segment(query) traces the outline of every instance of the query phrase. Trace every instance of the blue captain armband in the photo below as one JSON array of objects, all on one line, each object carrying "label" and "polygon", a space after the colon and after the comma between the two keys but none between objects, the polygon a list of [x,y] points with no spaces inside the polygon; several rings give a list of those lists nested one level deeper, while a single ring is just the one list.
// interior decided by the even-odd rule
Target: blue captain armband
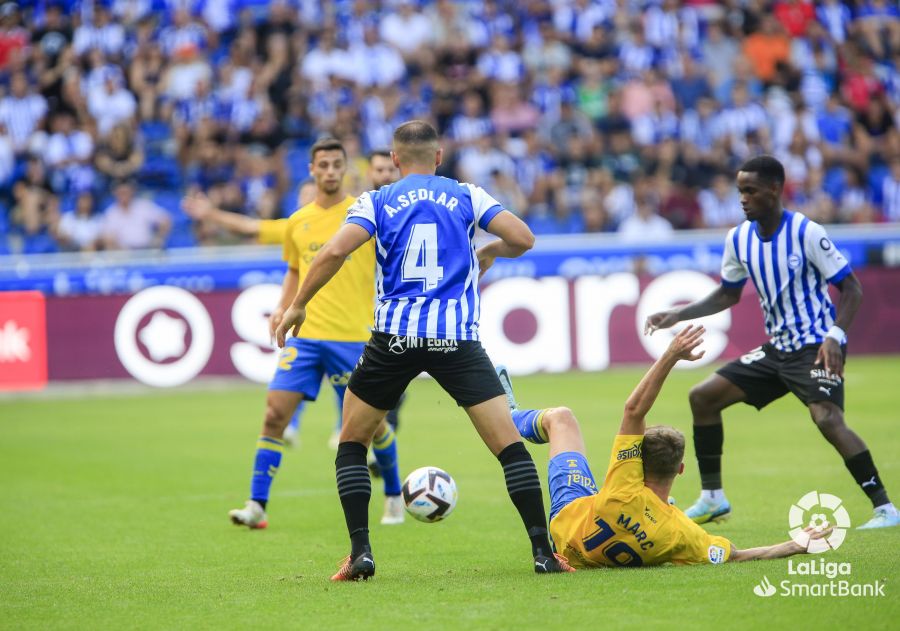
[{"label": "blue captain armband", "polygon": [[346,219],[345,223],[358,225],[366,230],[369,234],[371,236],[375,234],[375,225],[369,220],[365,218],[357,216],[351,216]]},{"label": "blue captain armband", "polygon": [[486,230],[489,224],[499,213],[503,212],[504,208],[498,205],[491,208],[485,212],[479,220],[478,224],[481,229]]}]

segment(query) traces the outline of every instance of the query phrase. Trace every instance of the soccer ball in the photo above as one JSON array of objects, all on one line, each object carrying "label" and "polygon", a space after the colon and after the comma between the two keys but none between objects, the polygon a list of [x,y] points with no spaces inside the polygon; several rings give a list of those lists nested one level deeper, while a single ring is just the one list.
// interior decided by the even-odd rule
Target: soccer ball
[{"label": "soccer ball", "polygon": [[455,507],[458,495],[455,480],[445,471],[436,467],[422,467],[415,470],[407,476],[402,487],[402,492],[406,510],[417,520],[429,523],[441,521],[451,514]]}]

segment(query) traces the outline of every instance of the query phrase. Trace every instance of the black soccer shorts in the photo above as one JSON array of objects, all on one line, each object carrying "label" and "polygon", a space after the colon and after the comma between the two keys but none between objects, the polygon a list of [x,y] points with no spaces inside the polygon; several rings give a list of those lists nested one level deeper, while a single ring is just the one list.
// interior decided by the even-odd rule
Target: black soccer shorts
[{"label": "black soccer shorts", "polygon": [[394,407],[412,379],[424,371],[431,375],[438,383],[460,406],[471,407],[505,393],[491,362],[479,341],[463,340],[445,340],[394,335],[374,331],[349,380],[348,388],[363,401],[377,409],[388,410]]},{"label": "black soccer shorts", "polygon": [[[747,396],[746,403],[760,409],[777,399],[791,392],[806,405],[819,401],[830,401],[843,410],[844,406],[844,384],[841,378],[826,371],[824,365],[815,365],[819,345],[807,345],[797,351],[789,352],[778,351],[772,344],[767,343],[720,368],[717,373],[744,391]],[[841,349],[846,360],[846,346]]]}]

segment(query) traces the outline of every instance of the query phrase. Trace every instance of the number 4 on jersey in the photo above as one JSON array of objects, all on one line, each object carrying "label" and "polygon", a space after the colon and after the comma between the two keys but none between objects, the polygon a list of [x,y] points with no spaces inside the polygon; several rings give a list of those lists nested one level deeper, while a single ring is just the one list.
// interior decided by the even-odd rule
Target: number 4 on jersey
[{"label": "number 4 on jersey", "polygon": [[436,288],[443,277],[443,267],[438,264],[437,224],[433,223],[427,224],[414,224],[405,250],[402,268],[402,281],[407,282],[422,281],[424,291]]}]

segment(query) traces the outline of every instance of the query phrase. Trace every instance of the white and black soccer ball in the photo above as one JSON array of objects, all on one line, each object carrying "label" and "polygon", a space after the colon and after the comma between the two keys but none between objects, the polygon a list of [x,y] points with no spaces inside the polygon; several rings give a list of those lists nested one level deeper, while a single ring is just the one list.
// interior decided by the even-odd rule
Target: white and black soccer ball
[{"label": "white and black soccer ball", "polygon": [[456,505],[458,494],[456,484],[452,477],[445,471],[436,467],[421,467],[409,474],[403,483],[402,492],[406,510],[417,520],[429,523],[441,521],[451,514]]}]

